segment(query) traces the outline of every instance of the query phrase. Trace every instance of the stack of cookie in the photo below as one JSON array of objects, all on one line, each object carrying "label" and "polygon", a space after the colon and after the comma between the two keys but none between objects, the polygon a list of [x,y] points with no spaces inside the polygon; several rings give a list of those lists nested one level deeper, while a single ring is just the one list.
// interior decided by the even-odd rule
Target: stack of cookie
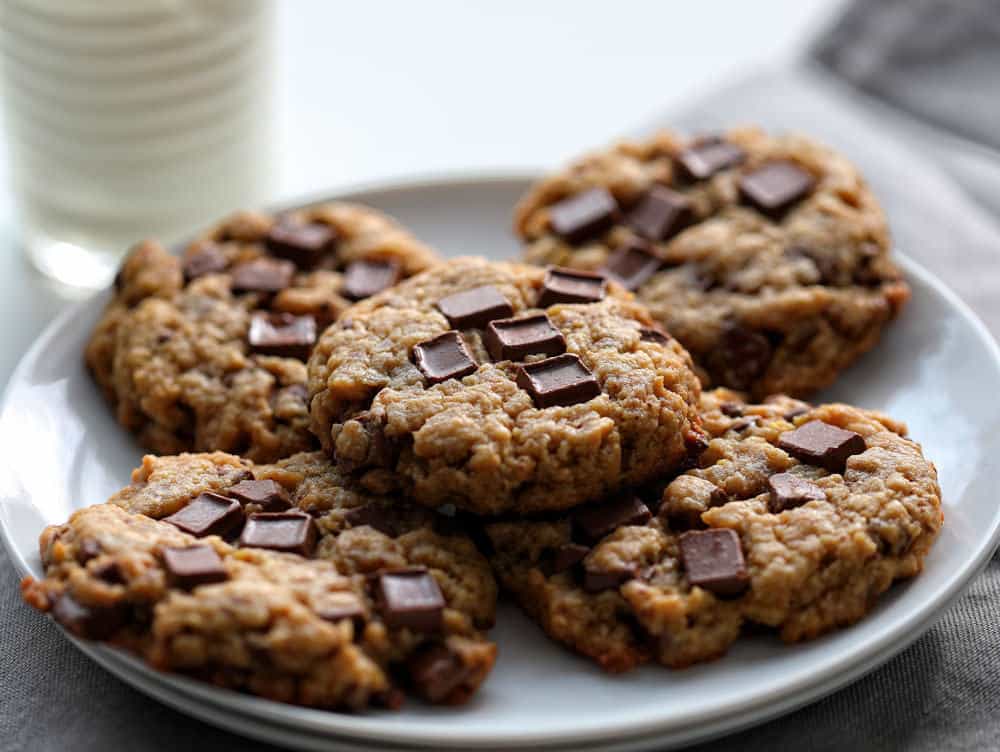
[{"label": "stack of cookie", "polygon": [[492,668],[497,647],[489,640],[499,585],[553,638],[615,672],[653,661],[675,668],[720,656],[748,625],[772,628],[788,641],[807,639],[860,619],[894,580],[918,574],[943,521],[936,472],[901,423],[881,414],[840,404],[815,406],[798,399],[826,385],[876,341],[910,294],[890,255],[885,217],[854,167],[805,137],[773,137],[748,129],[687,141],[667,133],[590,155],[534,186],[515,211],[523,263],[464,258],[442,261],[391,220],[368,208],[334,204],[279,215],[240,214],[196,241],[177,259],[152,242],[138,245],[122,267],[115,294],[87,350],[87,363],[126,427],[153,451],[122,491],[41,534],[45,579],[25,581],[25,599],[80,637],[110,641],[146,657],[153,665],[287,702],[343,709],[398,705],[405,689],[431,702],[463,703]]}]

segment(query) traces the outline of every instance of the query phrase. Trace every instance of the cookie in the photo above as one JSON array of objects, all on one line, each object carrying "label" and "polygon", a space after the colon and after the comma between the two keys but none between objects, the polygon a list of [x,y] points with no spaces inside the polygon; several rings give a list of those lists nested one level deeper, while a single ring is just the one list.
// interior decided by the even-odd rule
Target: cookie
[{"label": "cookie", "polygon": [[385,215],[366,207],[335,202],[275,216],[245,212],[231,217],[189,245],[182,257],[175,257],[154,241],[142,242],[128,255],[116,280],[114,293],[86,348],[86,362],[123,426],[136,433],[144,447],[163,455],[192,450],[234,452],[258,461],[269,461],[315,447],[308,429],[305,361],[319,332],[352,303],[437,262],[435,254]]},{"label": "cookie", "polygon": [[656,320],[689,350],[705,383],[743,390],[758,398],[777,392],[801,396],[831,384],[837,375],[877,343],[882,330],[909,299],[909,289],[890,255],[890,238],[884,214],[859,172],[845,158],[801,135],[769,136],[756,129],[736,129],[719,138],[684,139],[666,131],[640,142],[624,142],[587,156],[533,186],[517,206],[515,223],[528,262],[604,271],[635,291]]},{"label": "cookie", "polygon": [[448,262],[356,305],[322,335],[308,364],[312,428],[339,468],[370,490],[383,493],[402,492],[428,507],[446,504],[483,514],[564,509],[676,468],[704,443],[698,415],[699,384],[685,350],[655,327],[644,308],[618,285],[598,275],[465,258]]},{"label": "cookie", "polygon": [[496,587],[487,563],[454,519],[361,492],[340,478],[320,452],[299,454],[270,465],[258,465],[224,453],[145,457],[131,484],[103,504],[77,511],[66,524],[47,528],[39,539],[45,579],[24,581],[24,598],[79,637],[109,642],[135,652],[156,667],[281,701],[317,707],[357,710],[370,706],[398,706],[404,688],[433,703],[458,704],[468,699],[489,674],[497,649],[481,632],[495,621]]},{"label": "cookie", "polygon": [[786,642],[810,639],[861,619],[895,580],[917,575],[943,521],[935,466],[923,457],[919,445],[905,437],[905,426],[881,414],[838,404],[811,406],[788,397],[776,397],[763,404],[744,404],[735,393],[720,389],[704,396],[705,427],[713,437],[694,468],[664,483],[613,497],[563,516],[491,522],[485,530],[494,548],[492,562],[499,580],[551,637],[615,672],[653,661],[676,668],[721,656],[749,623],[775,629]]}]

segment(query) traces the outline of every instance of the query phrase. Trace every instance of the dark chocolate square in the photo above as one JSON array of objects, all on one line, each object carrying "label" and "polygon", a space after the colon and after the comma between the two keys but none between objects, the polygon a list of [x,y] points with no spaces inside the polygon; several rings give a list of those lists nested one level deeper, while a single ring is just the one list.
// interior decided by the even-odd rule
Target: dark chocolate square
[{"label": "dark chocolate square", "polygon": [[179,529],[196,537],[215,535],[224,536],[237,529],[243,522],[242,506],[235,500],[209,491],[201,494],[175,513],[164,518],[163,521],[171,524]]},{"label": "dark chocolate square", "polygon": [[476,371],[478,366],[458,331],[450,330],[430,340],[417,344],[413,351],[414,363],[423,374],[428,384],[433,385],[449,379],[459,379]]},{"label": "dark chocolate square", "polygon": [[464,663],[460,656],[443,643],[431,643],[421,648],[407,660],[407,668],[412,689],[424,699],[432,703],[446,702],[451,694],[460,688],[472,672],[472,668]]},{"label": "dark chocolate square", "polygon": [[706,139],[689,147],[679,154],[676,161],[679,175],[683,180],[694,181],[703,180],[711,177],[722,170],[730,168],[742,163],[746,156],[744,150],[733,144],[716,138]]},{"label": "dark chocolate square", "polygon": [[186,281],[190,281],[196,278],[210,274],[224,272],[228,265],[227,258],[221,249],[213,243],[204,243],[200,247],[189,250],[183,258],[183,270]]},{"label": "dark chocolate square", "polygon": [[583,507],[575,511],[572,516],[573,533],[585,542],[593,544],[623,526],[643,525],[651,519],[652,515],[646,504],[634,494],[626,492],[609,500]]},{"label": "dark chocolate square", "polygon": [[662,185],[655,185],[647,191],[629,211],[627,217],[627,222],[640,236],[652,241],[666,241],[694,222],[694,214],[691,203],[684,195]]},{"label": "dark chocolate square", "polygon": [[323,255],[334,248],[337,238],[337,232],[332,226],[322,223],[300,223],[285,219],[274,224],[267,236],[267,248],[273,255],[287,259],[302,268],[313,268]]},{"label": "dark chocolate square", "polygon": [[613,196],[607,189],[596,187],[567,198],[549,207],[550,222],[553,232],[572,244],[579,244],[602,233],[612,225],[617,214],[618,206]]},{"label": "dark chocolate square", "polygon": [[432,632],[439,631],[443,625],[444,598],[435,579],[425,568],[416,567],[409,569],[379,572],[374,578],[373,586],[376,605],[385,623],[392,628],[406,628],[419,632]]},{"label": "dark chocolate square", "polygon": [[812,465],[822,467],[833,473],[842,473],[850,456],[864,452],[867,448],[864,438],[858,434],[818,420],[814,420],[806,423],[794,430],[781,434],[779,438],[779,447],[803,462]]},{"label": "dark chocolate square", "polygon": [[602,394],[600,385],[576,354],[564,354],[540,361],[519,366],[516,383],[531,395],[536,406],[542,408],[557,406],[566,406],[587,401]]},{"label": "dark chocolate square", "polygon": [[290,285],[295,271],[295,265],[288,261],[270,258],[259,258],[254,260],[241,263],[234,267],[231,272],[231,288],[234,293],[260,293],[271,294],[279,292]]},{"label": "dark chocolate square", "polygon": [[163,562],[171,581],[175,586],[189,590],[199,585],[221,582],[228,579],[228,575],[221,559],[211,545],[196,545],[187,547],[167,547],[162,550]]},{"label": "dark chocolate square", "polygon": [[279,312],[255,311],[251,316],[247,338],[251,351],[259,354],[307,360],[317,337],[317,329],[315,319],[311,316],[296,316],[289,313]]},{"label": "dark chocolate square", "polygon": [[288,495],[283,486],[274,480],[267,479],[263,480],[244,480],[227,489],[226,493],[245,505],[250,504],[258,506],[264,511],[281,511],[287,509],[290,505]]},{"label": "dark chocolate square", "polygon": [[314,521],[309,515],[299,512],[281,512],[277,513],[261,513],[253,514],[248,517],[239,541],[241,546],[260,548],[309,556],[314,550],[317,538],[317,531]]},{"label": "dark chocolate square", "polygon": [[437,306],[455,329],[485,328],[490,321],[513,316],[513,306],[501,292],[491,285],[485,285],[450,295],[437,302]]},{"label": "dark chocolate square", "polygon": [[770,493],[768,504],[769,511],[776,513],[800,506],[811,501],[825,500],[826,496],[823,490],[811,480],[791,473],[786,472],[772,475],[768,478],[768,485]]},{"label": "dark chocolate square", "polygon": [[781,160],[766,163],[741,178],[739,185],[741,199],[772,219],[778,219],[809,193],[815,185],[816,179],[812,174],[791,161]]},{"label": "dark chocolate square", "polygon": [[484,334],[484,344],[491,357],[496,361],[503,360],[520,361],[530,354],[559,355],[565,351],[565,339],[559,330],[555,328],[545,313],[518,318],[502,319],[490,322]]},{"label": "dark chocolate square", "polygon": [[542,308],[561,303],[590,303],[599,301],[604,298],[606,291],[606,277],[602,274],[558,267],[552,267],[547,270],[543,283],[543,288],[537,305]]},{"label": "dark chocolate square", "polygon": [[401,274],[401,268],[398,262],[391,260],[358,260],[349,264],[345,271],[342,292],[343,296],[352,300],[358,300],[372,296],[394,285],[399,281]]},{"label": "dark chocolate square", "polygon": [[602,271],[609,277],[631,291],[637,290],[651,278],[662,266],[661,260],[654,255],[646,244],[637,242],[627,244],[620,248],[611,255]]},{"label": "dark chocolate square", "polygon": [[735,596],[745,591],[749,584],[749,576],[746,566],[739,536],[732,529],[712,529],[703,531],[690,531],[680,535],[680,556],[690,585],[701,587],[721,596]]}]

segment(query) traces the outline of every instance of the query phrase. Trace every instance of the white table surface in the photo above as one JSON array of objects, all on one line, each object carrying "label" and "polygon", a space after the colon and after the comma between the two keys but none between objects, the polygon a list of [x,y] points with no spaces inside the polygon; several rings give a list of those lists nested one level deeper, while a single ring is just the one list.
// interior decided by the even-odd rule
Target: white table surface
[{"label": "white table surface", "polygon": [[[442,171],[537,168],[554,165],[591,146],[597,146],[655,114],[749,70],[798,55],[804,43],[836,12],[841,0],[761,0],[757,2],[650,0],[505,0],[354,1],[286,0],[279,1],[277,90],[279,171],[273,192],[276,200],[360,183]],[[0,148],[0,385],[4,384],[18,359],[47,321],[81,294],[41,279],[25,261],[18,242],[16,212],[7,182],[7,154]]]}]

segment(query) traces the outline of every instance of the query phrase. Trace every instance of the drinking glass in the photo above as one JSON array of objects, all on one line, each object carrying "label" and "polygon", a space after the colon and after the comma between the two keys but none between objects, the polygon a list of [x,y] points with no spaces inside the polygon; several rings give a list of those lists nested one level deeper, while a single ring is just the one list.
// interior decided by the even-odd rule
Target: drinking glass
[{"label": "drinking glass", "polygon": [[269,0],[0,0],[0,79],[12,182],[25,251],[43,273],[72,285],[97,288],[108,283],[128,246],[145,237],[172,240],[232,209],[257,204],[267,197],[272,137],[273,3]]}]

